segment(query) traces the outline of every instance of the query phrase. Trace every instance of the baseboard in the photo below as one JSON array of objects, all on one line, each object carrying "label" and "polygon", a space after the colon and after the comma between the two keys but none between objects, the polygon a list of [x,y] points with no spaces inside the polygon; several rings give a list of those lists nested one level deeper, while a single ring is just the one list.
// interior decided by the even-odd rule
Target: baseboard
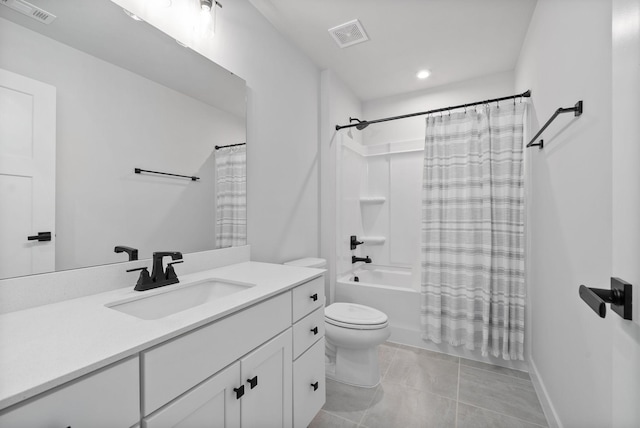
[{"label": "baseboard", "polygon": [[540,376],[534,361],[530,355],[529,360],[529,374],[538,397],[549,426],[549,428],[564,428],[551,401],[546,388]]}]

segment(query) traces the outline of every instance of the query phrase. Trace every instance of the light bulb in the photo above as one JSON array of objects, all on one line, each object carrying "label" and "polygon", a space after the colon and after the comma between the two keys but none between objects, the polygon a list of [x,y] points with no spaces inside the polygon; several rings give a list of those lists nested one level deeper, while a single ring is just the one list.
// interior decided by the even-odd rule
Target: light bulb
[{"label": "light bulb", "polygon": [[214,18],[211,14],[215,14],[215,9],[212,4],[214,4],[212,0],[200,0],[200,9],[198,19],[196,26],[196,31],[198,36],[202,38],[210,38],[214,36],[215,25]]},{"label": "light bulb", "polygon": [[420,79],[425,79],[431,75],[429,74],[431,74],[429,70],[422,70],[417,73],[416,77]]}]

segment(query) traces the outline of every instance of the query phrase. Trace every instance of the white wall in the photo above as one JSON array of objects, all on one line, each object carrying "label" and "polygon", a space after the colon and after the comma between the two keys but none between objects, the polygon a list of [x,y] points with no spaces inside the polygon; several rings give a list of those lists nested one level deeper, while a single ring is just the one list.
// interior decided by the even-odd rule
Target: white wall
[{"label": "white wall", "polygon": [[614,316],[612,322],[612,427],[640,426],[640,340],[640,295],[639,291],[640,277],[640,221],[640,170],[637,163],[640,158],[640,122],[638,118],[640,111],[640,46],[640,0],[613,0],[612,21],[612,53],[613,95],[612,118],[613,198],[612,210],[613,222],[612,276],[620,278],[633,284],[633,322]]},{"label": "white wall", "polygon": [[[512,95],[517,92],[522,92],[528,88],[516,87],[514,92],[514,72],[504,72],[452,84],[431,88],[427,90],[398,95],[369,101],[363,104],[363,119],[371,120],[430,110],[504,96]],[[393,142],[419,140],[424,141],[425,133],[425,116],[416,116],[416,117],[381,123],[370,126],[363,131],[364,144],[370,145]]]},{"label": "white wall", "polygon": [[[118,67],[0,18],[0,37],[2,44],[0,67],[55,86],[57,90],[56,181],[56,271],[126,260],[126,255],[113,253],[114,245],[126,245],[140,249],[140,258],[150,258],[152,251],[177,249],[186,252],[213,249],[215,240],[215,176],[214,145],[245,140],[244,118],[234,116]],[[134,167],[147,169],[197,175],[202,178],[200,182],[134,174]]]},{"label": "white wall", "polygon": [[[335,126],[348,123],[348,117],[359,117],[361,113],[361,102],[341,80],[331,70],[323,70],[321,76],[321,133],[319,143],[319,152],[321,156],[320,188],[321,208],[320,239],[320,256],[327,260],[327,290],[325,290],[328,304],[333,303],[336,277],[340,270],[344,270],[346,253],[340,250],[348,239],[338,228],[342,225],[339,220],[344,214],[338,199],[337,187],[340,170],[337,166],[338,160],[342,158],[342,148],[343,138],[347,138],[351,141],[361,142],[361,135],[351,133],[353,138],[347,137],[347,130],[336,131]],[[338,269],[337,254],[342,254],[342,268]]]},{"label": "white wall", "polygon": [[607,289],[611,270],[611,193],[612,177],[611,158],[611,2],[602,0],[539,0],[516,69],[516,87],[532,89],[531,129],[533,133],[560,107],[569,107],[584,99],[584,113],[578,119],[568,114],[560,116],[544,133],[545,148],[540,151],[534,147],[527,152],[530,190],[528,199],[529,257],[529,309],[532,319],[532,344],[529,348],[534,379],[546,394],[541,397],[547,412],[551,401],[560,424],[569,427],[610,427],[611,413],[611,351],[610,326],[612,314],[603,321],[577,297],[579,284]]},{"label": "white wall", "polygon": [[[282,262],[296,258],[318,255],[319,249],[318,231],[319,227],[318,138],[320,76],[318,68],[310,60],[274,29],[270,23],[246,0],[236,0],[225,2],[217,17],[217,31],[213,40],[196,40],[192,37],[191,24],[176,14],[151,8],[152,3],[141,0],[113,0],[118,4],[129,9],[173,37],[187,43],[197,51],[246,80],[248,88],[247,137],[248,180],[247,184],[248,214],[248,238],[252,251],[252,259],[269,262]],[[174,0],[175,5],[182,2]]]}]

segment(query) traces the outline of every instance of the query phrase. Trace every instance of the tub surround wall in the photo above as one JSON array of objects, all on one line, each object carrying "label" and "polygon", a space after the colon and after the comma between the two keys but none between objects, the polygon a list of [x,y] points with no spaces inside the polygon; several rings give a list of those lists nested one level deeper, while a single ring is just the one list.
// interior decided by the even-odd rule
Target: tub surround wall
[{"label": "tub surround wall", "polygon": [[538,0],[516,70],[516,87],[532,89],[531,130],[535,132],[558,108],[572,106],[577,100],[584,100],[584,113],[580,118],[562,117],[546,131],[544,150],[531,149],[527,152],[530,190],[528,199],[529,255],[528,261],[529,305],[532,344],[528,348],[532,378],[536,384],[550,423],[568,427],[611,426],[611,375],[612,357],[611,328],[615,315],[600,320],[579,298],[577,291],[580,284],[606,289],[612,275],[612,214],[611,81],[611,1]]},{"label": "tub surround wall", "polygon": [[[331,70],[323,70],[321,74],[321,121],[319,146],[320,160],[320,210],[320,256],[327,260],[327,287],[325,294],[327,301],[327,305],[334,301],[334,292],[336,277],[338,270],[337,254],[338,242],[343,245],[346,238],[335,233],[340,224],[339,217],[337,193],[338,177],[337,159],[341,152],[340,145],[347,131],[335,131],[335,125],[348,121],[348,117],[361,117],[361,102]],[[352,132],[353,142],[357,143],[361,142],[361,132]]]},{"label": "tub surround wall", "polygon": [[[133,288],[137,280],[139,272],[125,272],[129,269],[144,266],[151,268],[151,259],[114,264],[21,277],[0,280],[0,314],[17,311],[108,291],[128,287]],[[250,261],[250,246],[243,246],[186,254],[182,255],[185,262],[174,266],[179,278],[180,276],[243,262]]]}]

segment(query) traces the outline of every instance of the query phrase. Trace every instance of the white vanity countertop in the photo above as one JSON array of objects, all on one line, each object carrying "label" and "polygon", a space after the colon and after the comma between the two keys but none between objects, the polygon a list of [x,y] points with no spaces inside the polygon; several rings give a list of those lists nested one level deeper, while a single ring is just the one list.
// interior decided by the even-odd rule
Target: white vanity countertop
[{"label": "white vanity countertop", "polygon": [[212,278],[256,284],[251,288],[187,310],[155,320],[143,320],[106,307],[105,304],[155,291],[135,292],[132,285],[121,289],[0,315],[0,410],[158,344],[271,297],[321,275],[325,270],[255,262],[245,262],[194,274],[179,276],[181,283],[157,289],[166,289],[202,279]]}]

